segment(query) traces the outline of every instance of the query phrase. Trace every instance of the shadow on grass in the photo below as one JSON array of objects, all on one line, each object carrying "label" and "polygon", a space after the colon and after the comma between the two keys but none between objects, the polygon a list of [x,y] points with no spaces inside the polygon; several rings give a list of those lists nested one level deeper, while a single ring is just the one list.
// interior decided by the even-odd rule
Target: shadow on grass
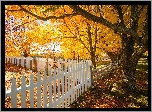
[{"label": "shadow on grass", "polygon": [[89,91],[84,92],[74,103],[69,106],[72,108],[147,108],[148,106],[148,61],[146,60],[140,60],[136,68],[140,70],[137,70],[136,73],[136,83],[138,84],[136,92],[132,93],[125,93],[121,88],[121,78],[122,72],[121,74],[121,69],[118,68],[118,69],[112,71],[111,73],[107,74],[96,82],[95,81],[95,85],[91,86],[88,90]]}]

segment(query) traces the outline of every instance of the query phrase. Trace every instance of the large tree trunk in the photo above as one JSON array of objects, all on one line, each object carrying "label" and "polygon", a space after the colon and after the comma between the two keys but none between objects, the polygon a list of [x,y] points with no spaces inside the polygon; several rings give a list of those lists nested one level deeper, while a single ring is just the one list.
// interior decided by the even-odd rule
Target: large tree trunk
[{"label": "large tree trunk", "polygon": [[124,38],[123,36],[122,43],[122,52],[121,61],[121,65],[123,68],[123,74],[122,83],[122,87],[127,93],[134,92],[135,92],[137,88],[136,87],[136,80],[135,78],[136,66],[138,62],[138,61],[142,55],[145,51],[144,47],[143,49],[141,48],[136,48],[135,50],[134,45],[134,41],[132,37],[127,37],[126,34]]},{"label": "large tree trunk", "polygon": [[136,83],[135,76],[136,66],[138,62],[139,59],[133,59],[133,57],[128,58],[127,60],[123,60],[121,64],[122,64],[123,70],[123,80],[122,78],[123,82],[122,80],[123,84],[122,82],[122,88],[128,93],[137,91],[136,90]]},{"label": "large tree trunk", "polygon": [[93,66],[93,68],[96,69],[96,65],[95,56],[94,52],[93,54],[92,52],[91,59]]},{"label": "large tree trunk", "polygon": [[110,58],[112,62],[112,63],[117,62],[117,64],[120,59],[120,54],[113,52],[106,52],[107,54]]}]

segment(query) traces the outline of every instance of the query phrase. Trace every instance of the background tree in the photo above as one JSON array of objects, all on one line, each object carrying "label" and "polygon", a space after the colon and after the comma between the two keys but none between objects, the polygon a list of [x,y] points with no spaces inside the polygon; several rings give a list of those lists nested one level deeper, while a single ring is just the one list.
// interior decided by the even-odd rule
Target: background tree
[{"label": "background tree", "polygon": [[[60,27],[62,30],[63,34],[63,38],[66,38],[66,42],[72,43],[75,45],[76,42],[77,44],[76,44],[79,49],[75,50],[78,51],[79,51],[82,45],[86,52],[86,54],[89,54],[91,60],[95,68],[96,68],[96,64],[97,56],[100,56],[102,51],[110,53],[117,51],[118,51],[119,48],[121,48],[120,39],[117,34],[113,34],[115,33],[107,27],[103,25],[91,22],[81,16],[76,16],[72,17],[66,17],[63,22],[62,27]],[[97,6],[88,6],[86,7],[88,10],[92,10],[96,15],[99,14],[97,8]],[[112,61],[114,60],[115,62],[115,59],[113,55],[110,55],[111,59],[112,57]],[[67,44],[63,44],[67,47],[65,48],[69,47],[65,45],[68,45],[71,47],[71,45]],[[95,11],[91,8],[95,8],[96,9]],[[67,38],[70,39],[70,40],[68,42]],[[79,45],[78,43],[79,41],[80,43]],[[72,37],[73,39],[71,40]],[[71,41],[73,40],[75,41]],[[83,52],[84,54],[84,51]]]}]

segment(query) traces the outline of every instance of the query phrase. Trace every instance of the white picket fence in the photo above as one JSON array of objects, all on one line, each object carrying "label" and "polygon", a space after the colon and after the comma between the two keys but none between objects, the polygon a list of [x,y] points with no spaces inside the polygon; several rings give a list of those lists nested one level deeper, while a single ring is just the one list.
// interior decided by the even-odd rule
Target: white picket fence
[{"label": "white picket fence", "polygon": [[[20,65],[23,67],[25,67],[31,69],[34,67],[32,66],[34,62],[33,63],[33,58],[31,57],[25,57],[27,58],[23,57],[5,57],[5,61],[13,64]],[[48,66],[48,70],[50,70],[53,66],[55,63],[57,67],[61,69],[64,65],[64,68],[67,68],[68,63],[74,63],[76,61],[78,64],[78,60],[68,60],[62,61],[64,60],[60,59],[54,63],[53,59],[49,58],[48,59],[48,64],[47,62]],[[45,58],[36,58],[37,64],[37,69],[38,71],[42,71],[46,70],[45,67],[46,69],[46,65],[47,59]],[[91,60],[84,60],[87,61],[90,66],[92,64]]]},{"label": "white picket fence", "polygon": [[[17,108],[17,94],[20,93],[21,93],[21,108],[26,108],[26,90],[29,90],[30,92],[30,98],[29,100],[30,104],[30,108],[33,108],[34,106],[34,89],[36,86],[37,90],[37,108],[68,108],[69,105],[74,101],[85,91],[91,86],[91,80],[90,65],[88,61],[83,61],[79,63],[75,63],[77,62],[75,61],[71,63],[69,61],[68,66],[68,72],[65,72],[59,68],[55,69],[50,68],[49,71],[49,73],[52,73],[51,71],[54,71],[54,73],[50,75],[50,74],[48,79],[44,70],[44,76],[42,81],[40,75],[40,74],[38,71],[37,77],[37,81],[38,82],[34,83],[34,77],[32,73],[30,76],[30,81],[29,85],[26,85],[25,78],[24,74],[21,79],[21,87],[17,88],[16,87],[16,80],[13,76],[11,84],[11,88],[9,91],[5,91],[5,98],[11,96],[11,107],[13,108]],[[41,97],[41,88],[42,84],[44,89],[43,94],[44,94],[42,99]],[[41,106],[41,100],[43,100],[43,106]],[[47,102],[47,100],[49,97],[49,102]],[[56,74],[57,70],[59,72]],[[49,96],[47,93],[49,91]],[[48,91],[47,89],[48,87],[49,89]]]}]

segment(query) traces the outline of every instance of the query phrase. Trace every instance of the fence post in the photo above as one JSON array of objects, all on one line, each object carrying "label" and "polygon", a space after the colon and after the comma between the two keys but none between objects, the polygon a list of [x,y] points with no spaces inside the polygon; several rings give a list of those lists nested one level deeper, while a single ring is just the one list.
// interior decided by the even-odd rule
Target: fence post
[{"label": "fence post", "polygon": [[92,66],[90,66],[90,70],[91,78],[91,85],[93,85],[93,79],[92,70]]},{"label": "fence post", "polygon": [[33,58],[33,62],[34,68],[33,67],[34,71],[37,71],[37,61],[36,57]]},{"label": "fence post", "polygon": [[11,62],[13,65],[13,58],[11,58]]},{"label": "fence post", "polygon": [[32,70],[32,60],[30,60],[30,70]]},{"label": "fence post", "polygon": [[17,65],[17,57],[16,60],[16,64],[14,65]]},{"label": "fence post", "polygon": [[13,62],[13,58],[11,56],[11,65]]},{"label": "fence post", "polygon": [[14,66],[15,64],[15,59],[17,58],[14,58]]},{"label": "fence post", "polygon": [[10,63],[10,58],[8,58],[8,63]]},{"label": "fence post", "polygon": [[21,59],[19,59],[19,65],[21,68]]},{"label": "fence post", "polygon": [[47,77],[48,75],[48,61],[47,59],[45,69]]},{"label": "fence post", "polygon": [[24,58],[24,69],[26,66],[26,58]]},{"label": "fence post", "polygon": [[7,62],[7,56],[6,58],[6,64]]},{"label": "fence post", "polygon": [[15,57],[14,65],[16,65],[16,59]]}]

